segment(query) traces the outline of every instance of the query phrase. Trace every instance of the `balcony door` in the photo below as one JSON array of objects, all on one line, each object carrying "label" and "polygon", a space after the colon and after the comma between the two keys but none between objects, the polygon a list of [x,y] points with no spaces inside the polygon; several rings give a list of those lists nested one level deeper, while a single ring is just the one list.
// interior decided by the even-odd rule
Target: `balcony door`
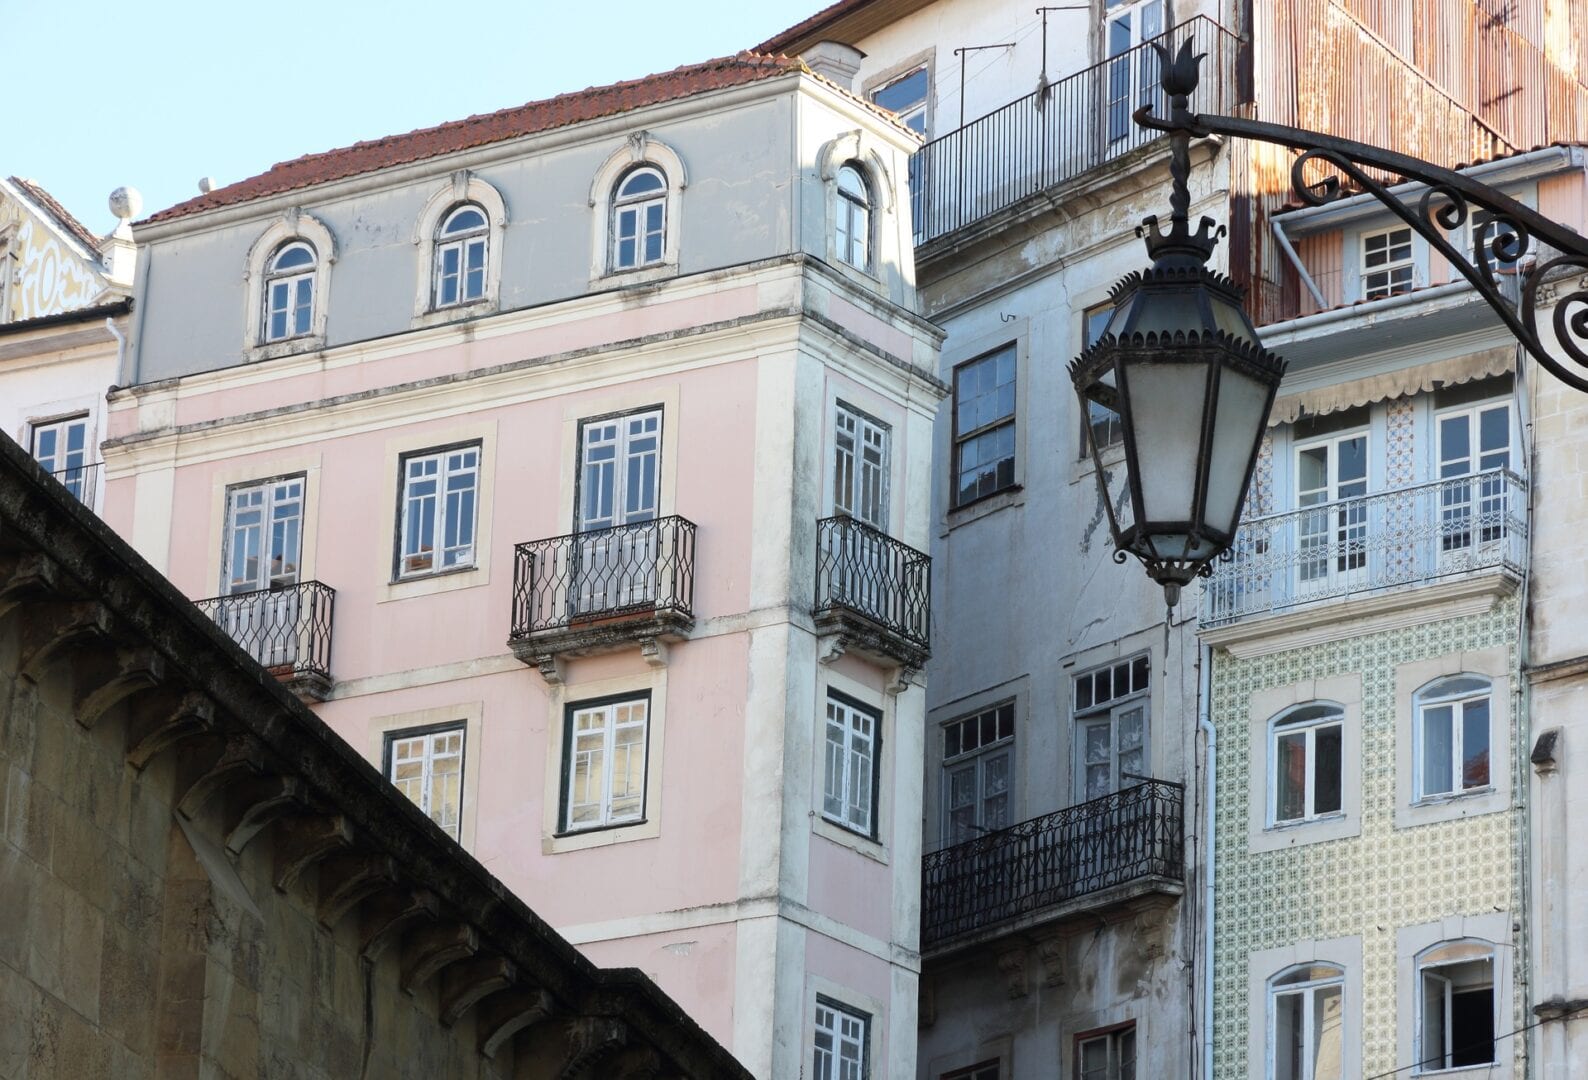
[{"label": "balcony door", "polygon": [[44,470],[50,473],[81,501],[87,504],[92,502],[92,475],[88,469],[88,417],[83,415],[33,425],[31,429],[32,441],[32,454]]},{"label": "balcony door", "polygon": [[[1102,799],[1140,783],[1149,774],[1150,694],[1150,659],[1145,653],[1074,676],[1072,701],[1076,744],[1075,754],[1077,803]],[[1124,796],[1094,806],[1078,826],[1072,842],[1063,846],[1063,871],[1081,892],[1104,886],[1124,868],[1138,860],[1151,842],[1150,829],[1140,815],[1126,812]]]},{"label": "balcony door", "polygon": [[1439,556],[1445,570],[1483,549],[1504,539],[1509,512],[1507,479],[1497,471],[1511,469],[1511,409],[1508,402],[1496,402],[1440,413],[1437,420],[1438,448],[1440,537]]},{"label": "balcony door", "polygon": [[656,594],[657,530],[638,527],[655,521],[658,516],[662,410],[656,409],[584,423],[581,433],[580,470],[576,530],[580,535],[574,546],[574,586],[571,597],[575,614],[592,615],[653,604]]},{"label": "balcony door", "polygon": [[1367,490],[1368,436],[1366,432],[1339,435],[1300,445],[1296,451],[1296,486],[1298,510],[1317,507],[1316,511],[1300,514],[1297,520],[1296,555],[1298,599],[1310,593],[1331,594],[1363,586],[1367,572],[1368,511],[1365,497]]},{"label": "balcony door", "polygon": [[872,534],[865,529],[833,529],[826,534],[832,549],[825,553],[831,561],[832,598],[883,620],[888,612],[891,590],[896,586],[886,537],[888,526],[889,429],[886,425],[840,402],[835,406],[833,450],[831,461],[831,509],[834,516],[847,517],[878,532]]},{"label": "balcony door", "polygon": [[1107,157],[1127,147],[1134,127],[1132,115],[1139,106],[1153,101],[1159,82],[1159,61],[1154,51],[1140,46],[1165,31],[1165,0],[1107,0],[1105,12],[1105,116]]},{"label": "balcony door", "polygon": [[261,664],[269,668],[295,664],[301,650],[298,638],[299,594],[291,587],[299,583],[302,536],[304,477],[296,476],[231,488],[227,496],[225,543],[221,592],[228,599],[215,609],[220,626]]}]

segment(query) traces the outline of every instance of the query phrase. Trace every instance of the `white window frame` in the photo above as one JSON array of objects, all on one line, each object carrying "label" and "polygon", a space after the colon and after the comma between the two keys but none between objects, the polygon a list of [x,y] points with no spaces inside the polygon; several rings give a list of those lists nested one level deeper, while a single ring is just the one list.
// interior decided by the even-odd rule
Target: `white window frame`
[{"label": "white window frame", "polygon": [[[1151,103],[1157,90],[1157,58],[1146,50],[1137,53],[1133,67],[1126,75],[1126,96],[1122,99],[1114,97],[1114,60],[1171,29],[1168,0],[1103,0],[1100,55],[1103,62],[1103,125],[1105,146],[1128,139],[1136,129],[1130,118],[1140,105]],[[1117,51],[1113,50],[1113,25],[1130,16],[1129,43]],[[1144,35],[1141,17],[1146,10],[1157,8],[1157,33]],[[1122,101],[1122,114],[1115,104]]]},{"label": "white window frame", "polygon": [[[470,569],[475,566],[478,553],[479,512],[483,449],[482,442],[475,441],[439,448],[406,453],[400,456],[396,549],[393,572],[393,580],[405,580]],[[444,540],[456,514],[451,504],[449,483],[455,476],[470,475],[467,543],[446,547]],[[429,566],[409,566],[410,561],[425,553],[425,546],[409,551],[409,524],[417,500],[434,499],[434,510],[428,548],[431,561]],[[429,496],[413,495],[414,484],[434,479],[435,489]],[[433,476],[415,475],[414,468],[433,462],[436,466]],[[459,553],[454,562],[447,563],[449,550]],[[465,460],[472,453],[472,461]]]},{"label": "white window frame", "polygon": [[873,208],[875,204],[866,170],[859,162],[847,161],[839,167],[835,181],[834,249],[837,256],[842,262],[864,273],[871,273],[873,268]]},{"label": "white window frame", "polygon": [[[1510,513],[1507,482],[1491,474],[1498,469],[1514,472],[1516,437],[1516,414],[1510,398],[1506,397],[1438,410],[1434,413],[1435,447],[1434,473],[1439,481],[1458,480],[1463,477],[1490,474],[1487,479],[1473,481],[1474,487],[1465,487],[1465,498],[1453,503],[1448,501],[1456,487],[1443,488],[1439,501],[1440,527],[1439,553],[1440,557],[1474,551],[1486,544],[1503,542]],[[1496,410],[1505,410],[1506,443],[1503,449],[1484,450],[1481,445],[1483,416]],[[1467,429],[1468,452],[1465,458],[1446,458],[1446,422],[1463,420]],[[1460,471],[1446,470],[1457,463],[1464,463]],[[1503,456],[1503,463],[1491,460]],[[1489,519],[1498,514],[1498,523]]]},{"label": "white window frame", "polygon": [[[925,60],[909,64],[906,68],[890,74],[869,87],[866,92],[867,100],[880,108],[891,111],[900,123],[918,132],[925,138],[929,138],[933,89],[933,79],[930,61]],[[888,91],[918,74],[925,74],[925,89],[918,102],[903,110],[892,110],[877,99]]]},{"label": "white window frame", "polygon": [[849,516],[882,532],[888,532],[891,464],[891,429],[884,423],[840,400],[834,404],[833,476],[829,489],[832,514]]},{"label": "white window frame", "polygon": [[[461,720],[438,725],[383,732],[383,772],[388,780],[455,841],[462,842],[463,811],[467,778],[467,723]],[[456,777],[455,820],[449,822],[437,815],[438,808],[432,804],[438,763],[450,763],[449,770],[441,774]],[[400,765],[415,760],[420,767],[417,793],[409,790],[396,774]],[[401,745],[416,743],[420,752],[417,758],[398,758]],[[455,751],[447,745],[454,735],[457,741]]]},{"label": "white window frame", "polygon": [[844,829],[873,840],[878,839],[882,712],[830,687],[825,698],[822,731],[823,784],[821,812],[824,819]]},{"label": "white window frame", "polygon": [[[267,260],[262,289],[264,306],[261,318],[262,333],[261,344],[269,345],[313,335],[314,329],[319,258],[313,246],[303,239],[292,239],[278,246]],[[295,250],[306,252],[310,260],[306,268],[297,265],[282,270],[279,266],[282,259]],[[277,299],[278,291],[286,303],[278,308],[283,318],[282,333],[275,333],[274,322],[278,309]],[[308,286],[306,302],[301,287],[304,283]]]},{"label": "white window frame", "polygon": [[[1407,225],[1396,225],[1382,229],[1365,231],[1360,234],[1358,244],[1360,297],[1362,301],[1374,301],[1409,292],[1417,286],[1417,242],[1415,232]],[[1369,260],[1374,253],[1368,247],[1376,241],[1383,241],[1384,263],[1370,267]],[[1370,280],[1378,276],[1384,277],[1381,285],[1370,284]],[[1404,254],[1395,254],[1404,248]]]},{"label": "white window frame", "polygon": [[[91,460],[92,438],[91,415],[85,412],[50,419],[31,421],[28,426],[29,453],[40,465],[82,502],[93,508],[95,477],[89,470],[96,463]],[[40,435],[54,434],[57,447],[55,452],[47,456],[42,454],[39,447]],[[72,430],[81,430],[81,446],[74,451],[70,446]]]},{"label": "white window frame", "polygon": [[[1268,827],[1289,827],[1343,816],[1345,812],[1345,711],[1343,706],[1331,702],[1309,701],[1285,710],[1268,723]],[[1279,818],[1280,792],[1279,786],[1281,767],[1279,744],[1281,737],[1304,734],[1305,786],[1303,814],[1299,817]],[[1316,744],[1318,733],[1327,728],[1339,728],[1340,753],[1338,785],[1341,804],[1339,808],[1319,813],[1315,808],[1318,762]],[[1328,709],[1329,713],[1297,721],[1291,719],[1306,709]]]},{"label": "white window frame", "polygon": [[[870,1051],[872,1016],[823,995],[818,995],[815,1002],[812,1047],[812,1080],[869,1080],[871,1073]],[[843,1067],[852,1062],[856,1070],[848,1071]]]},{"label": "white window frame", "polygon": [[[433,262],[433,308],[440,309],[472,305],[487,299],[489,295],[490,271],[490,217],[486,207],[470,202],[464,202],[454,207],[445,215],[436,232]],[[482,221],[477,225],[449,233],[449,227],[458,217],[467,212],[477,213]],[[456,277],[458,291],[452,300],[443,300],[443,292],[448,276]],[[445,269],[448,253],[457,253],[457,273],[449,276]],[[478,290],[470,293],[469,282],[477,277]],[[477,260],[477,267],[470,264]]]},{"label": "white window frame", "polygon": [[[1121,762],[1120,733],[1121,722],[1128,713],[1138,708],[1142,709],[1141,766],[1139,775],[1151,776],[1152,661],[1150,652],[1145,651],[1094,666],[1070,676],[1070,702],[1075,753],[1074,804],[1096,797],[1087,795],[1086,728],[1107,724],[1109,732],[1109,753],[1110,785],[1108,795],[1132,784],[1122,783],[1124,769]],[[1079,684],[1082,679],[1092,679],[1104,670],[1110,671],[1110,694],[1099,703],[1095,695],[1096,681],[1092,685],[1091,697],[1085,705],[1080,704]],[[1132,688],[1124,694],[1113,692],[1112,685],[1122,668],[1128,673]],[[1139,662],[1147,664],[1143,687],[1136,688]]]},{"label": "white window frame", "polygon": [[1087,1047],[1100,1043],[1105,1047],[1104,1075],[1096,1080],[1121,1080],[1124,1062],[1124,1051],[1123,1044],[1127,1035],[1130,1040],[1132,1075],[1137,1075],[1135,1067],[1139,1062],[1137,1024],[1132,1020],[1106,1028],[1078,1033],[1073,1038],[1076,1080],[1093,1080],[1083,1069],[1084,1054]]},{"label": "white window frame", "polygon": [[[614,273],[646,269],[667,262],[667,246],[669,181],[665,170],[649,162],[645,162],[625,171],[615,182],[611,198],[611,210],[609,270]],[[623,187],[642,174],[654,175],[662,185],[660,189],[631,195],[622,194]],[[623,261],[620,251],[626,217],[632,217],[634,225],[634,257],[632,261]],[[658,208],[661,224],[655,229],[650,228],[646,220],[651,207]],[[648,239],[654,235],[657,239],[658,254],[654,257],[647,256]]]},{"label": "white window frame", "polygon": [[[1098,455],[1108,457],[1111,451],[1123,454],[1123,423],[1118,413],[1090,400],[1082,407],[1079,458],[1083,463],[1090,464],[1092,443],[1101,427],[1106,436],[1097,446]],[[1111,300],[1084,308],[1081,318],[1082,349],[1089,347],[1099,339],[1115,309]]]},{"label": "white window frame", "polygon": [[[1272,1079],[1278,1075],[1278,1015],[1280,998],[1295,995],[1302,996],[1303,1018],[1300,1032],[1303,1048],[1314,1044],[1318,1035],[1317,1026],[1320,1019],[1316,1014],[1317,991],[1338,987],[1340,996],[1340,1044],[1342,1071],[1341,1080],[1350,1075],[1343,1071],[1345,1054],[1345,1019],[1348,1013],[1346,972],[1340,965],[1321,961],[1292,966],[1275,974],[1267,983],[1265,1077]],[[1332,973],[1322,977],[1311,978],[1295,983],[1280,985],[1280,981],[1298,970],[1327,967]],[[1301,1073],[1292,1080],[1317,1080],[1314,1073],[1315,1061],[1304,1054]]]},{"label": "white window frame", "polygon": [[[586,418],[579,421],[577,488],[574,527],[577,533],[651,521],[660,516],[663,442],[665,424],[664,407],[652,407],[613,415]],[[594,512],[599,503],[600,489],[594,487],[597,476],[612,487],[611,511],[608,515]],[[635,459],[640,461],[644,478],[640,492],[631,491],[629,484],[630,465]],[[610,468],[603,470],[598,467],[607,463],[591,461],[591,451],[605,448],[609,443],[613,451]],[[651,449],[636,449],[635,443],[653,442]],[[631,497],[636,495],[639,500],[631,507]],[[643,467],[648,457],[649,467]]]},{"label": "white window frame", "polygon": [[[1445,801],[1490,793],[1495,788],[1495,688],[1493,680],[1487,676],[1474,673],[1462,673],[1443,677],[1417,691],[1414,697],[1414,798],[1416,802]],[[1454,787],[1447,791],[1428,791],[1425,787],[1424,755],[1427,715],[1429,709],[1451,707],[1451,774]],[[1479,701],[1483,703],[1487,715],[1488,775],[1486,783],[1466,787],[1461,781],[1466,707]],[[1483,688],[1441,692],[1441,688],[1455,680],[1476,680],[1485,684]]]},{"label": "white window frame", "polygon": [[[1001,492],[1019,487],[1021,482],[1020,450],[1020,347],[1017,341],[1012,340],[956,365],[951,374],[951,406],[953,413],[951,424],[951,486],[949,506],[956,510],[974,505]],[[964,430],[959,427],[960,386],[962,376],[977,365],[991,362],[996,365],[1000,357],[1006,353],[1012,366],[1011,384],[1014,396],[1010,411],[986,423]],[[997,484],[989,491],[961,498],[962,459],[965,447],[982,438],[1006,428],[1010,431],[1011,476],[1008,484]]]},{"label": "white window frame", "polygon": [[[255,240],[248,253],[245,274],[246,312],[243,346],[244,360],[255,361],[296,354],[325,345],[333,267],[337,254],[334,237],[328,228],[312,215],[295,208],[287,211],[268,225]],[[270,338],[268,314],[271,306],[271,265],[280,253],[296,243],[306,244],[314,256],[311,312],[308,332],[277,338]]]},{"label": "white window frame", "polygon": [[[566,835],[639,824],[645,822],[649,779],[649,752],[652,703],[650,693],[630,693],[612,697],[570,702],[565,706],[560,834]],[[613,789],[620,730],[640,730],[638,745],[641,756],[638,771],[640,788],[634,812],[619,814],[612,809],[617,797]],[[580,762],[578,719],[581,715],[598,715],[602,718],[602,727],[585,732],[587,736],[598,730],[601,738],[599,788],[595,800],[576,803],[574,797]],[[618,721],[618,709],[637,706],[643,710],[640,720]],[[597,815],[591,820],[574,822],[577,807],[594,806]],[[622,798],[632,797],[634,793],[625,791]]]},{"label": "white window frame", "polygon": [[[1415,959],[1413,976],[1414,984],[1414,1076],[1483,1069],[1486,1076],[1490,1074],[1490,1068],[1500,1063],[1499,1037],[1502,1033],[1499,1003],[1499,966],[1494,943],[1481,939],[1463,939],[1441,942],[1419,953]],[[1451,1008],[1454,991],[1451,980],[1436,973],[1439,969],[1477,964],[1488,963],[1491,1028],[1494,1034],[1494,1052],[1489,1062],[1456,1066],[1440,1064],[1431,1068],[1426,1064],[1435,1057],[1446,1059],[1455,1049],[1452,1039]],[[1430,978],[1441,982],[1442,1038],[1440,1047],[1428,1047],[1428,985]],[[1476,951],[1485,955],[1465,955],[1442,960],[1439,955],[1458,951]]]},{"label": "white window frame", "polygon": [[[307,480],[304,473],[228,486],[226,492],[219,588],[222,595],[233,595],[292,585],[303,580],[304,523],[307,500]],[[237,518],[241,511],[258,509],[257,539],[257,572],[251,580],[235,577],[232,565],[239,541]],[[279,573],[272,570],[277,549],[276,536],[278,526],[289,528],[295,554],[288,571],[287,546],[281,548],[283,566]],[[242,506],[243,500],[258,499],[256,506]]]},{"label": "white window frame", "polygon": [[[967,769],[974,769],[974,819],[970,824],[972,833],[976,835],[1015,825],[1015,753],[1016,701],[1010,698],[944,722],[938,728],[943,742],[941,815],[943,843],[951,845],[976,838],[972,836],[956,836],[952,793],[954,776]],[[986,775],[989,764],[1000,758],[1004,760],[1005,786],[1002,792],[988,792]],[[1001,795],[1005,800],[1004,822],[989,825],[986,805],[988,799]],[[973,745],[966,749],[966,734],[975,732]]]},{"label": "white window frame", "polygon": [[[1373,441],[1370,428],[1361,427],[1296,442],[1292,451],[1292,501],[1295,511],[1307,511],[1312,507],[1338,503],[1343,499],[1363,499],[1372,492]],[[1325,565],[1321,576],[1302,577],[1307,562],[1302,558],[1304,535],[1303,515],[1297,514],[1295,543],[1296,558],[1293,587],[1301,595],[1314,583],[1322,583],[1326,589],[1349,588],[1367,576],[1369,553],[1365,548],[1357,553],[1348,552],[1344,544],[1359,538],[1365,542],[1370,534],[1366,502],[1316,511],[1327,525],[1323,532],[1314,534],[1324,538],[1323,551],[1334,549],[1334,553],[1321,555]],[[1320,448],[1327,448],[1325,487],[1302,492],[1300,477],[1302,454]],[[1362,439],[1364,470],[1362,476],[1342,481],[1340,477],[1340,445]],[[1324,497],[1311,504],[1302,505],[1303,496],[1320,494]],[[1341,495],[1342,487],[1360,485],[1360,490]]]}]

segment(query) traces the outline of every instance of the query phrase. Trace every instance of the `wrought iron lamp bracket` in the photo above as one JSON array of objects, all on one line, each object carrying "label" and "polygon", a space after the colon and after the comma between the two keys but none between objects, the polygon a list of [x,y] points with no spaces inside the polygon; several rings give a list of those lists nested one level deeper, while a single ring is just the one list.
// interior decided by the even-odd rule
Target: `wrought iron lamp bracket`
[{"label": "wrought iron lamp bracket", "polygon": [[[1545,280],[1588,274],[1588,238],[1547,218],[1489,186],[1457,172],[1403,154],[1309,130],[1237,117],[1190,112],[1187,102],[1197,83],[1199,56],[1193,55],[1189,39],[1172,61],[1166,48],[1158,47],[1171,112],[1167,120],[1153,115],[1149,104],[1133,113],[1138,125],[1170,134],[1178,167],[1189,137],[1232,136],[1300,150],[1291,170],[1291,187],[1298,200],[1319,207],[1357,193],[1333,174],[1311,182],[1306,175],[1313,162],[1331,167],[1394,213],[1466,278],[1526,350],[1545,368],[1573,388],[1588,392],[1588,376],[1567,366],[1550,351],[1538,329],[1538,309]],[[1588,369],[1588,277],[1553,302],[1552,328],[1558,348],[1579,368]],[[1493,215],[1484,241],[1472,253],[1451,243],[1451,235],[1469,223],[1475,206]],[[1522,285],[1516,296],[1508,296],[1502,281],[1503,267],[1515,267]],[[1425,190],[1406,199],[1396,195],[1389,188],[1403,182],[1422,183]],[[1546,259],[1530,256],[1534,239],[1558,252]],[[1374,171],[1400,177],[1386,184]]]}]

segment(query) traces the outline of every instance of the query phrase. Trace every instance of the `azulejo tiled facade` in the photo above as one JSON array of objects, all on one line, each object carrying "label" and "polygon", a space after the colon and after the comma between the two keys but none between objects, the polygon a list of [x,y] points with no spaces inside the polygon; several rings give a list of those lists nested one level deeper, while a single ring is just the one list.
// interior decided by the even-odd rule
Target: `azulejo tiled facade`
[{"label": "azulejo tiled facade", "polygon": [[[1214,1076],[1263,1076],[1262,1048],[1266,1003],[1261,981],[1277,973],[1251,971],[1252,954],[1293,947],[1300,963],[1313,942],[1360,938],[1361,973],[1346,978],[1346,1041],[1358,1032],[1363,1077],[1387,1073],[1412,1063],[1410,972],[1402,931],[1463,917],[1505,927],[1494,953],[1509,974],[1496,982],[1498,1005],[1496,1061],[1520,1077],[1526,1040],[1503,1036],[1524,1026],[1520,991],[1526,972],[1507,970],[1526,953],[1515,920],[1522,909],[1520,855],[1525,821],[1508,798],[1495,810],[1425,824],[1397,825],[1397,808],[1409,786],[1396,772],[1411,756],[1396,744],[1412,730],[1405,693],[1408,672],[1443,658],[1449,668],[1472,654],[1487,653],[1513,677],[1495,680],[1496,695],[1514,696],[1518,607],[1514,598],[1503,598],[1481,615],[1463,615],[1240,659],[1221,648],[1214,655],[1211,705],[1218,734],[1217,889],[1215,903]],[[1253,801],[1266,798],[1267,779],[1252,772],[1267,762],[1265,725],[1252,705],[1284,688],[1343,677],[1360,678],[1360,761],[1345,761],[1345,772],[1360,767],[1360,806],[1345,810],[1359,813],[1359,834],[1310,842],[1299,829],[1293,847],[1252,853]],[[1496,771],[1515,759],[1517,703],[1496,701],[1492,736]]]}]

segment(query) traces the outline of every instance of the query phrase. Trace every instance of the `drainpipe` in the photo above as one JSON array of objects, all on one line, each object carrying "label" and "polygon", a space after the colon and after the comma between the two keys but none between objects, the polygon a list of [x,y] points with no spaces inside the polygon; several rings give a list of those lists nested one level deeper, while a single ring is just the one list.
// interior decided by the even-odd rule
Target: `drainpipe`
[{"label": "drainpipe", "polygon": [[1212,1080],[1214,1052],[1213,1018],[1214,978],[1214,924],[1216,817],[1216,732],[1210,717],[1211,670],[1212,647],[1205,643],[1199,643],[1198,729],[1203,733],[1205,750],[1205,825],[1203,885],[1202,1062],[1201,1080]]},{"label": "drainpipe", "polygon": [[1300,278],[1311,294],[1319,310],[1323,311],[1329,307],[1317,285],[1300,259],[1283,227],[1281,220],[1276,217],[1271,219],[1272,230],[1282,249],[1298,273]]}]

